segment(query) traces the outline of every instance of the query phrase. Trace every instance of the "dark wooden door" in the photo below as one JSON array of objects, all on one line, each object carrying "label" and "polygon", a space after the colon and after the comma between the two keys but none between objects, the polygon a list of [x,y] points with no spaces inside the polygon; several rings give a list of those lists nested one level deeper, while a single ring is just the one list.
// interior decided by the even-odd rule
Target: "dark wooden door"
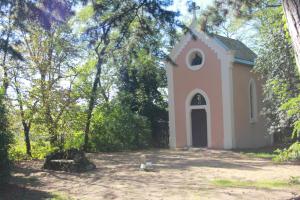
[{"label": "dark wooden door", "polygon": [[203,109],[193,109],[191,113],[192,123],[192,143],[193,147],[207,147],[207,115],[205,110]]}]

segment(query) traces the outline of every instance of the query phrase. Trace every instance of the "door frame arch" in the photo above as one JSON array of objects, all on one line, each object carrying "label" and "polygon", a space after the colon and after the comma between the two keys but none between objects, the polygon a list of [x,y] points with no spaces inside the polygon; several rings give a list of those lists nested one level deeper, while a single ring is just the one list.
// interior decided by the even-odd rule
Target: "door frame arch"
[{"label": "door frame arch", "polygon": [[[187,147],[192,147],[192,126],[191,113],[193,109],[203,109],[206,111],[207,123],[207,147],[210,148],[211,148],[211,121],[210,102],[208,96],[204,91],[198,88],[192,91],[187,95],[185,108],[186,114],[186,129],[187,143]],[[198,93],[199,93],[205,98],[206,104],[207,105],[191,105],[191,102],[192,98]]]}]

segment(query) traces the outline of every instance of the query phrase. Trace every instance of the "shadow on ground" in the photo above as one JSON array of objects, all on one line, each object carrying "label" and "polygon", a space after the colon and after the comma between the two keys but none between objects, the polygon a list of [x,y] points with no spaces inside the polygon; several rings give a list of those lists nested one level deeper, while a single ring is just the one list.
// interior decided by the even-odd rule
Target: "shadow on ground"
[{"label": "shadow on ground", "polygon": [[[17,163],[12,172],[13,176],[9,186],[0,189],[0,200],[13,199],[58,199],[55,193],[62,194],[75,199],[131,199],[149,199],[153,200],[164,199],[168,200],[173,199],[199,199],[199,196],[214,199],[253,199],[264,196],[267,199],[292,199],[300,194],[292,188],[287,189],[265,190],[258,190],[254,188],[235,188],[217,187],[211,183],[211,180],[220,179],[227,179],[256,180],[255,176],[260,179],[273,180],[273,179],[284,180],[292,176],[300,176],[297,166],[288,165],[284,166],[275,164],[267,159],[261,159],[253,158],[237,152],[205,149],[195,149],[179,151],[175,151],[156,149],[142,151],[130,152],[100,153],[88,153],[87,157],[96,164],[96,169],[83,173],[76,173],[45,170],[41,169],[44,161],[24,161]],[[141,159],[145,157],[154,164],[155,172],[144,172],[139,170]],[[54,194],[46,191],[55,192]]]},{"label": "shadow on ground", "polygon": [[0,186],[0,200],[42,200],[51,199],[55,197],[53,194],[37,190],[33,189],[30,189],[26,187],[21,185],[11,184],[7,184],[3,186]]}]

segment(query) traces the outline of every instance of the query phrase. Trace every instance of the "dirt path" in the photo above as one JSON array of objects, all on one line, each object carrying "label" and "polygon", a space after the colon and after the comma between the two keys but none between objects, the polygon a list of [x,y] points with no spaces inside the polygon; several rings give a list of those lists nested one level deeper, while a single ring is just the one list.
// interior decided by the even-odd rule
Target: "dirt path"
[{"label": "dirt path", "polygon": [[[300,176],[300,166],[292,165],[276,165],[268,160],[250,158],[240,154],[228,151],[200,150],[181,151],[159,150],[152,150],[152,151],[103,154],[101,153],[87,155],[97,166],[97,170],[82,174],[78,174],[48,171],[40,169],[42,163],[39,161],[24,162],[19,164],[14,173],[14,177],[12,183],[27,189],[29,191],[23,191],[21,199],[33,199],[30,192],[33,191],[47,192],[53,194],[53,192],[65,195],[75,199],[89,199],[93,200],[102,199],[130,199],[168,200],[225,199],[260,199],[258,200],[270,199],[275,200],[290,199],[300,196],[300,191],[299,187],[289,187],[273,189],[260,189],[253,187],[223,187],[214,185],[211,181],[219,179],[228,179],[254,181],[275,180],[287,180],[294,176]],[[139,171],[140,155],[146,155],[155,165],[156,172],[147,172]]]}]

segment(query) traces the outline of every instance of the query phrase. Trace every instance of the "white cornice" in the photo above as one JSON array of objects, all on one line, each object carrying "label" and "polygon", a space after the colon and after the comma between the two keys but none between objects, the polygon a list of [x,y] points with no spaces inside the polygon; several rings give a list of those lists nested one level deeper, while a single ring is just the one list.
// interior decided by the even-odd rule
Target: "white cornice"
[{"label": "white cornice", "polygon": [[[213,38],[212,38],[205,33],[201,31],[200,32],[195,29],[195,25],[192,24],[190,27],[191,32],[197,36],[197,39],[199,39],[209,47],[213,52],[217,54],[219,60],[220,58],[220,61],[224,54],[226,54],[227,50],[222,46]],[[186,46],[192,39],[191,33],[187,33],[181,37],[179,41],[175,46],[171,52],[170,57],[174,62]]]}]

